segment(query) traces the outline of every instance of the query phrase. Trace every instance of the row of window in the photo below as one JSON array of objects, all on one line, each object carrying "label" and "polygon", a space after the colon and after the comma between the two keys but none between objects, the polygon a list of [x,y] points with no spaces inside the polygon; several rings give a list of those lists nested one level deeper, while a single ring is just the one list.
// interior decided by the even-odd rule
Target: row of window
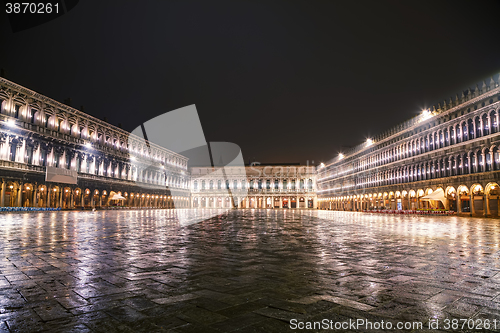
[{"label": "row of window", "polygon": [[408,166],[400,167],[390,170],[371,173],[365,172],[354,178],[345,181],[341,183],[334,181],[321,184],[319,192],[346,190],[354,188],[366,188],[404,183],[461,175],[500,170],[500,156],[497,146],[490,149],[488,148],[475,150],[470,152],[442,158]]},{"label": "row of window", "polygon": [[48,115],[33,108],[29,108],[30,112],[23,112],[20,105],[16,104],[10,111],[5,107],[6,101],[0,98],[1,113],[21,120],[30,123],[69,135],[103,145],[118,150],[126,152],[130,150],[132,153],[159,160],[164,160],[168,164],[186,169],[187,167],[187,162],[178,157],[171,157],[163,156],[158,152],[151,152],[145,147],[134,147],[130,149],[127,143],[93,131],[89,131],[86,127],[74,125],[72,127],[67,120],[58,119],[53,115]]},{"label": "row of window", "polygon": [[[214,185],[217,184],[217,189],[223,189],[223,184],[225,184],[224,189],[239,189],[237,188],[245,189],[247,188],[252,189],[264,189],[264,187],[269,190],[273,188],[273,189],[278,190],[280,187],[280,182],[275,179],[272,187],[271,180],[266,180],[264,184],[262,180],[247,181],[243,181],[239,182],[236,180],[231,181],[227,180],[224,182],[218,179],[216,183],[212,180],[208,182],[208,189],[207,187],[207,183],[205,180],[201,180],[201,190],[210,189],[215,189]],[[305,180],[301,179],[298,183],[298,189],[306,189],[313,190],[313,183],[312,179]],[[289,183],[287,180],[283,180],[281,185],[283,189],[289,188],[293,190],[296,189],[296,181],[292,179]],[[198,182],[196,179],[193,183],[193,189],[198,191]]]},{"label": "row of window", "polygon": [[474,117],[454,123],[419,138],[402,143],[395,147],[381,151],[368,157],[363,157],[356,162],[345,165],[341,167],[328,167],[327,176],[321,178],[317,181],[322,181],[341,176],[353,172],[364,170],[380,166],[407,158],[471,140],[495,133],[498,133],[499,114],[495,109]]},{"label": "row of window", "polygon": [[[34,148],[30,145],[25,145],[24,156],[17,156],[18,150],[21,155],[22,151],[14,141],[10,146],[6,159],[11,161],[24,163],[32,165],[45,166],[50,166],[67,169],[72,169],[78,172],[122,179],[128,179],[128,175],[127,170],[130,169],[130,165],[120,162],[113,163],[105,159],[100,163],[96,163],[94,158],[89,162],[77,157],[75,160],[76,164],[72,168],[71,159],[66,156],[62,150],[57,148],[47,149],[45,145],[40,145],[38,160],[34,153]],[[135,173],[131,175],[133,181],[157,184],[162,183],[163,176],[154,175],[153,172]],[[170,183],[169,185],[179,187],[182,183],[179,177],[169,177]]]}]

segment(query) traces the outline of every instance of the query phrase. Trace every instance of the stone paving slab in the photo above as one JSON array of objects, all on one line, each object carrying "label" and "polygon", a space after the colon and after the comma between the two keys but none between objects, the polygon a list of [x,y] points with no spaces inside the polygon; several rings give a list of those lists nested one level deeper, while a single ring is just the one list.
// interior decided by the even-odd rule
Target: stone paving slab
[{"label": "stone paving slab", "polygon": [[[325,319],[337,322],[361,319],[369,321],[418,321],[424,324],[422,332],[457,332],[466,330],[428,329],[429,319],[468,319],[498,321],[496,331],[500,331],[500,224],[498,220],[451,217],[387,216],[347,212],[276,210],[238,210],[227,212],[194,225],[180,227],[172,210],[148,210],[143,211],[69,212],[50,212],[27,214],[3,214],[0,225],[0,332],[291,332],[291,320],[319,322]],[[341,331],[354,332],[367,330],[350,328]],[[379,329],[371,332],[393,332],[397,330]],[[319,332],[332,330],[315,329]]]}]

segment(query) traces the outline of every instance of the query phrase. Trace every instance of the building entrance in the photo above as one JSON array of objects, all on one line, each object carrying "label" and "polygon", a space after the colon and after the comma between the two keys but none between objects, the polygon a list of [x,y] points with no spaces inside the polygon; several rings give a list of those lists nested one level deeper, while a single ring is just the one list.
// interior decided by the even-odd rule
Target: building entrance
[{"label": "building entrance", "polygon": [[283,208],[289,208],[288,205],[288,199],[283,199]]},{"label": "building entrance", "polygon": [[279,198],[275,198],[274,201],[274,208],[280,208],[280,200]]}]

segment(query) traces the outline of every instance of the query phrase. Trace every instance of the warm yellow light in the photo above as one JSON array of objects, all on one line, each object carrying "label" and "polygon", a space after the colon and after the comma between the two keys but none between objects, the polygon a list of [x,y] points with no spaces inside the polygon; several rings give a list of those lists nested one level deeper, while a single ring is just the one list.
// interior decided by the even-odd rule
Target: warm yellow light
[{"label": "warm yellow light", "polygon": [[343,153],[339,153],[338,157],[340,158],[338,159],[343,159],[344,158],[344,154]]},{"label": "warm yellow light", "polygon": [[373,140],[369,138],[367,138],[366,142],[367,146],[369,146],[373,144]]}]

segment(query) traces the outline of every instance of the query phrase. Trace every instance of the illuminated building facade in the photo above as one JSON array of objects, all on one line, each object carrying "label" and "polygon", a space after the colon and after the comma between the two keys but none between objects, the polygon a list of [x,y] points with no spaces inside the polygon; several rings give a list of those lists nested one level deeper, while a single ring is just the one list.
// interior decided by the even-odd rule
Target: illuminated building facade
[{"label": "illuminated building facade", "polygon": [[[188,158],[146,141],[106,122],[93,117],[69,106],[58,102],[5,79],[0,77],[0,176],[1,180],[0,207],[59,207],[64,209],[104,207],[114,205],[134,207],[155,207],[172,208],[174,204],[174,192],[176,207],[189,207],[189,177],[187,169]],[[65,177],[49,178],[49,170]]]},{"label": "illuminated building facade", "polygon": [[293,209],[300,208],[316,208],[316,167],[295,165],[252,165],[244,168],[238,167],[224,167],[225,171],[224,176],[214,168],[208,167],[197,167],[191,168],[192,207],[205,208],[266,208],[270,209],[281,208],[289,208]]},{"label": "illuminated building facade", "polygon": [[462,214],[477,216],[498,216],[499,196],[500,162],[498,148],[500,143],[499,124],[500,90],[498,82],[491,79],[487,85],[484,81],[480,88],[470,89],[455,98],[424,111],[419,115],[352,149],[317,167],[318,197],[320,209],[360,211],[374,209],[410,210],[425,209],[441,209],[452,210]]}]

